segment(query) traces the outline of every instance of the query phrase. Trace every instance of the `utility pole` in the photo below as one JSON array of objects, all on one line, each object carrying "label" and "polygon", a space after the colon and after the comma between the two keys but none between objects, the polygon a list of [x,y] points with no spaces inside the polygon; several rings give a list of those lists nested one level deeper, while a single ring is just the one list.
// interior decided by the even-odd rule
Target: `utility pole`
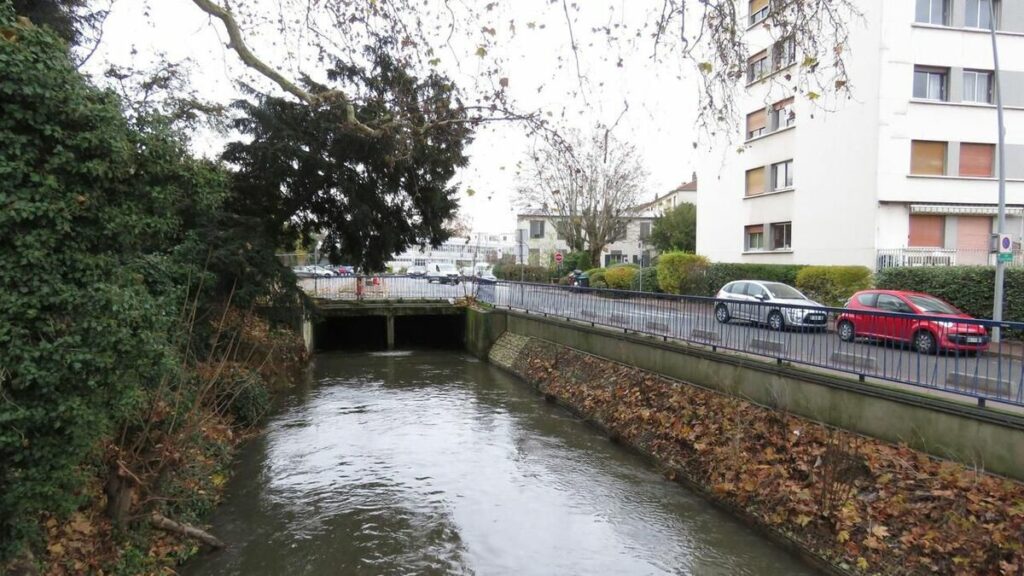
[{"label": "utility pole", "polygon": [[[1006,168],[1005,155],[1005,134],[1003,105],[1001,91],[1001,76],[997,43],[995,1],[990,1],[990,28],[994,65],[994,97],[997,111],[998,139],[997,149],[998,157],[998,212],[997,231],[1000,236],[1006,233],[1006,201],[1005,190],[1006,186],[1005,173]],[[994,294],[993,320],[1001,323],[1003,314],[1003,294],[1006,263],[1002,259],[997,253]],[[998,343],[1001,339],[1001,329],[997,325],[993,330],[992,341]]]}]

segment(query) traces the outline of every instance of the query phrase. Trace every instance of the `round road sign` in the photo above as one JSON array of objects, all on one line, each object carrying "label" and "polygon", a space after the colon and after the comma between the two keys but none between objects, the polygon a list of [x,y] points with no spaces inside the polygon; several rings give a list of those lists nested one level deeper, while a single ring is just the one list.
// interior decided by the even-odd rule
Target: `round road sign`
[{"label": "round road sign", "polygon": [[559,252],[555,254],[555,260],[558,264],[562,263],[564,258],[563,254]]}]

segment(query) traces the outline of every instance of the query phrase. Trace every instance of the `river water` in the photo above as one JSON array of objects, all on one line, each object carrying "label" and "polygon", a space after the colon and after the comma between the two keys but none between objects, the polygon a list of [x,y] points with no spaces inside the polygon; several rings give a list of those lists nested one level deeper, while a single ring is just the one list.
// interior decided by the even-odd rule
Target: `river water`
[{"label": "river water", "polygon": [[652,467],[560,409],[545,402],[524,383],[463,353],[418,351],[357,354],[329,353],[316,357],[310,384],[288,398],[268,423],[265,433],[242,448],[226,500],[214,516],[212,532],[229,543],[228,549],[194,559],[183,571],[189,575],[293,575],[476,574],[481,575],[660,574],[789,576],[815,573],[794,558],[680,486],[663,479]]}]

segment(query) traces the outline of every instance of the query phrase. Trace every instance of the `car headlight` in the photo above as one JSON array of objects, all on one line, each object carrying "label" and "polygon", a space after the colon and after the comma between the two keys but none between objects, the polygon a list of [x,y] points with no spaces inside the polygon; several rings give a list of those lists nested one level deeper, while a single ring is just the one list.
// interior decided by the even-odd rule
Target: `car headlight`
[{"label": "car headlight", "polygon": [[787,309],[785,312],[787,316],[791,319],[799,319],[803,317],[804,311],[796,309]]},{"label": "car headlight", "polygon": [[947,329],[956,327],[958,323],[945,321],[941,321],[937,322],[937,324],[942,327]]}]

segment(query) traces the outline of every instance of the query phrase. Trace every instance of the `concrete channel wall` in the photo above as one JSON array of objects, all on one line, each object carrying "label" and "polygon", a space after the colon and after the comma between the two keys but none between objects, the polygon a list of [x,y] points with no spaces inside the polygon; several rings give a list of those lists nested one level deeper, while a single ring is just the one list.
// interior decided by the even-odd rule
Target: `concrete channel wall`
[{"label": "concrete channel wall", "polygon": [[827,424],[895,443],[901,442],[924,452],[1024,481],[1024,418],[1014,414],[976,407],[877,384],[867,384],[831,375],[731,354],[718,353],[702,347],[663,341],[657,338],[624,333],[556,319],[499,310],[485,311],[468,310],[466,322],[466,348],[484,360],[490,348],[505,331],[556,343],[590,354],[745,399],[761,405],[782,410]]}]

